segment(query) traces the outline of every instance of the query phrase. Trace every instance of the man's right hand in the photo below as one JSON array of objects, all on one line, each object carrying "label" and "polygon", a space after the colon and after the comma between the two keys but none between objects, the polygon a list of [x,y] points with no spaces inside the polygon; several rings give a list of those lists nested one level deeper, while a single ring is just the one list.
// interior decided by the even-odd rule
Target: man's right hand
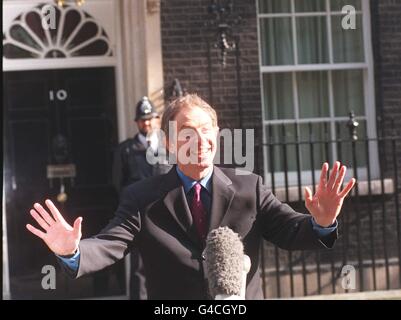
[{"label": "man's right hand", "polygon": [[30,213],[39,225],[43,228],[45,232],[38,229],[29,224],[26,225],[27,229],[35,235],[42,239],[54,253],[61,256],[70,255],[75,253],[82,235],[81,230],[82,217],[78,217],[74,222],[73,227],[70,226],[64,219],[57,208],[50,200],[46,200],[45,202],[51,213],[51,215],[38,203],[34,203],[34,209],[30,209]]}]

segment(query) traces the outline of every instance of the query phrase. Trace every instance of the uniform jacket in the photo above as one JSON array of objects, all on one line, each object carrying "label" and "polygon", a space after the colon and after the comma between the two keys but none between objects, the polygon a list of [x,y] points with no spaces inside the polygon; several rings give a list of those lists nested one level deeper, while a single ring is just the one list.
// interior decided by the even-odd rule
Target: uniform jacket
[{"label": "uniform jacket", "polygon": [[146,159],[146,148],[139,139],[138,134],[136,134],[133,138],[129,138],[118,145],[114,153],[113,166],[113,183],[117,191],[120,192],[123,187],[138,181],[155,175],[159,175],[168,172],[171,166],[160,164],[150,165]]}]

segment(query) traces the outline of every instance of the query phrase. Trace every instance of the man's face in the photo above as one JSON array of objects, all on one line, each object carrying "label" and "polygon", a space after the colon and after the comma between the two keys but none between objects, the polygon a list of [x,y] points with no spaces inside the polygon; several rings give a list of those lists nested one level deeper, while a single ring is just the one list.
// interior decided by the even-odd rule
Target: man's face
[{"label": "man's face", "polygon": [[186,175],[196,179],[202,178],[209,170],[208,169],[213,166],[213,161],[217,148],[217,141],[218,127],[214,127],[210,115],[202,109],[198,107],[186,108],[181,110],[175,118],[177,128],[176,145],[175,149],[170,140],[168,143],[169,151],[176,152],[177,162],[179,167]]},{"label": "man's face", "polygon": [[143,120],[145,119],[140,119],[136,121],[138,128],[138,129],[142,134],[146,136],[149,132],[150,133],[153,127],[154,118],[150,119]]}]

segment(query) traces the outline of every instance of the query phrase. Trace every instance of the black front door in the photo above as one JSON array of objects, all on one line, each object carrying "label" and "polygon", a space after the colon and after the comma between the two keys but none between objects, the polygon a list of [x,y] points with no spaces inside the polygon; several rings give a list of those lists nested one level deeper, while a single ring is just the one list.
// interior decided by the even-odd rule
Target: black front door
[{"label": "black front door", "polygon": [[[105,270],[78,280],[71,280],[61,271],[55,257],[41,240],[28,232],[24,226],[28,223],[35,224],[28,211],[36,201],[43,204],[46,197],[54,201],[70,225],[78,215],[83,217],[83,237],[88,237],[100,231],[113,215],[117,205],[117,196],[111,184],[112,151],[117,142],[115,82],[114,67],[98,68],[10,72],[3,72],[4,98],[3,104],[5,136],[4,153],[5,194],[11,299],[34,299],[38,298],[55,299],[121,295],[125,294],[125,282],[123,261]],[[43,279],[52,272],[46,266],[54,267],[56,276],[55,289],[43,285]]]}]

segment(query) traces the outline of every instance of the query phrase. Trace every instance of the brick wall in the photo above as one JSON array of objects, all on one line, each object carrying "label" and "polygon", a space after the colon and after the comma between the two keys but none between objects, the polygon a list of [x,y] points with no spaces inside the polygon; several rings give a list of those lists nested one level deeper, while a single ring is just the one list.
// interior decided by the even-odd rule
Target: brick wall
[{"label": "brick wall", "polygon": [[[213,33],[208,32],[203,23],[210,18],[207,10],[210,0],[161,0],[162,43],[165,89],[172,84],[174,78],[178,78],[185,89],[190,92],[197,92],[215,107],[218,113],[221,128],[239,128],[238,90],[234,52],[229,53],[225,70],[219,65],[218,51],[214,50],[211,55],[212,85],[213,97],[209,91],[208,57],[207,41],[213,39]],[[375,70],[375,83],[377,115],[396,120],[394,133],[387,121],[383,127],[385,135],[396,134],[401,136],[401,0],[371,0],[372,30]],[[347,242],[347,256],[356,260],[358,243],[362,240],[363,259],[370,259],[370,248],[372,244],[371,221],[373,222],[375,259],[384,258],[383,234],[387,233],[392,245],[388,245],[388,256],[397,256],[395,197],[385,197],[386,231],[382,229],[382,199],[371,197],[372,209],[367,208],[366,197],[361,199],[360,212],[361,238],[356,237],[356,211],[352,202],[344,209],[344,216],[348,216],[350,224],[348,229],[340,230],[341,234],[336,251],[327,254],[332,255],[336,261],[341,261],[343,254],[343,241]],[[243,113],[243,127],[257,129],[256,142],[261,140],[261,105],[258,59],[258,51],[256,19],[256,0],[235,1],[235,11],[241,14],[243,20],[238,32],[233,34],[240,37],[241,90]],[[385,150],[379,151],[385,177],[393,177],[395,171],[391,152],[388,152],[391,147],[388,143]],[[401,141],[398,141],[395,165],[398,169],[399,181],[398,190],[401,190]],[[265,252],[266,267],[275,262],[273,246],[267,244]],[[285,264],[288,253],[280,254],[280,262]],[[331,260],[331,257],[321,254],[322,262]],[[305,261],[315,263],[314,256]],[[293,204],[294,208],[303,211],[304,209]],[[294,258],[301,253],[295,253]],[[259,157],[259,164],[263,163]]]},{"label": "brick wall", "polygon": [[[205,24],[211,17],[207,10],[210,0],[161,0],[161,22],[165,91],[168,92],[174,78],[178,78],[184,90],[198,93],[215,108],[218,114],[220,128],[239,128],[240,118],[238,99],[238,92],[235,51],[227,53],[227,66],[223,69],[219,62],[218,49],[212,48],[210,56],[211,68],[211,83],[209,82],[208,41],[212,43],[216,40],[215,32],[208,30]],[[235,1],[234,13],[240,13],[243,22],[233,31],[232,36],[227,40],[234,40],[234,37],[239,36],[241,98],[243,111],[242,116],[243,127],[256,129],[256,141],[261,138],[261,107],[256,16],[256,2],[252,0]],[[209,83],[212,88],[212,96],[210,91]]]},{"label": "brick wall", "polygon": [[372,15],[372,31],[374,54],[376,85],[376,90],[378,114],[390,117],[394,116],[399,119],[401,118],[401,1],[397,0],[383,0],[379,1],[371,1]]},{"label": "brick wall", "polygon": [[[383,0],[379,1],[371,1],[372,21],[372,31],[375,71],[375,83],[377,115],[383,117],[385,125],[378,125],[379,129],[386,135],[394,135],[401,136],[401,1],[397,0]],[[382,159],[385,170],[389,175],[394,174],[394,170],[393,161],[386,156],[386,159]],[[401,145],[398,144],[397,162],[400,184],[401,182]],[[394,128],[392,128],[391,121],[394,121]]]},{"label": "brick wall", "polygon": [[[378,125],[383,135],[401,137],[401,1],[397,0],[383,0],[379,1],[371,1],[373,49],[374,53],[377,114],[384,119],[384,125]],[[398,191],[398,207],[401,208],[401,142],[399,138],[394,142],[388,141],[385,145],[387,149],[380,151],[380,160],[383,166],[385,176],[393,178],[398,170],[398,184],[396,187]],[[394,207],[387,211],[389,215],[397,214]],[[393,157],[390,150],[395,150],[397,156]],[[392,203],[396,205],[396,197]]]},{"label": "brick wall", "polygon": [[[161,7],[162,48],[163,52],[164,80],[166,87],[170,86],[174,78],[178,78],[185,89],[192,92],[197,92],[212,104],[217,109],[220,120],[220,127],[238,128],[239,120],[238,91],[234,51],[228,54],[227,66],[224,70],[218,63],[218,50],[213,49],[211,53],[212,87],[214,96],[210,96],[208,66],[208,49],[207,42],[215,39],[214,34],[205,27],[205,22],[211,18],[207,10],[210,0],[161,0]],[[372,30],[375,70],[376,100],[377,114],[389,118],[394,118],[401,123],[401,0],[371,0]],[[241,89],[244,127],[261,129],[261,110],[260,85],[258,67],[258,50],[256,20],[256,0],[235,1],[234,12],[240,14],[242,18],[242,23],[234,32],[233,36],[239,36],[240,41]]]}]

